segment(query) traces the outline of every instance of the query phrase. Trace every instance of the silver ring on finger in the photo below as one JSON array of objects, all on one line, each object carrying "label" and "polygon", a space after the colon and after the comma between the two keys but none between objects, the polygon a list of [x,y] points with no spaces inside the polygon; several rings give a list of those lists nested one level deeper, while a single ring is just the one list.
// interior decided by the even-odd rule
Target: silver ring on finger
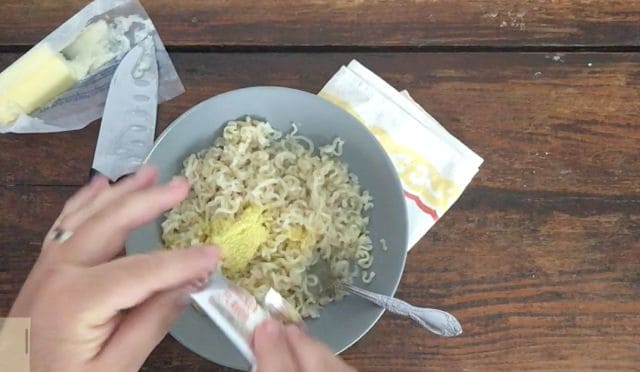
[{"label": "silver ring on finger", "polygon": [[73,231],[67,230],[63,228],[59,227],[55,227],[51,232],[51,240],[58,243],[62,243],[64,242],[73,236]]}]

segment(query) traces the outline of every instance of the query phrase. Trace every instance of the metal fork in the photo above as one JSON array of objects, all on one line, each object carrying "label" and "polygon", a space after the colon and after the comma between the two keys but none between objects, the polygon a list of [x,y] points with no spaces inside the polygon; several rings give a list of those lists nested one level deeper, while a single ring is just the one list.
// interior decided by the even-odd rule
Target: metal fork
[{"label": "metal fork", "polygon": [[424,328],[437,335],[448,337],[453,337],[462,334],[462,328],[458,320],[451,314],[442,310],[431,308],[418,307],[396,298],[380,294],[366,290],[351,284],[345,284],[338,281],[334,278],[331,271],[329,262],[324,259],[318,257],[316,262],[307,270],[318,277],[318,285],[313,288],[318,294],[327,291],[333,292],[338,288],[342,288],[350,293],[363,298],[384,309],[393,313],[411,318]]},{"label": "metal fork", "polygon": [[343,284],[342,287],[349,292],[365,299],[395,314],[406,316],[412,319],[423,327],[435,334],[446,337],[453,337],[462,334],[462,328],[458,320],[450,313],[437,309],[420,307],[414,306],[402,300],[392,297],[372,292],[350,284]]}]

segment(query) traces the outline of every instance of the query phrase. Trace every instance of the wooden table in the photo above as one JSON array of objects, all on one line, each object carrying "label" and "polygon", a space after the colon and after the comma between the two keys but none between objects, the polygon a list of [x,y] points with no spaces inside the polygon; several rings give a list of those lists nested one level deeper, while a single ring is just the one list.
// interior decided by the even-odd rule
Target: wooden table
[{"label": "wooden table", "polygon": [[[346,360],[363,371],[412,371],[435,370],[485,371],[504,370],[633,370],[640,366],[640,0],[537,0],[257,1],[149,0],[143,1],[167,46],[187,90],[186,94],[159,107],[159,131],[185,110],[207,97],[239,87],[270,84],[317,91],[340,66],[355,57],[398,88],[405,88],[450,131],[486,159],[484,165],[463,196],[410,253],[398,296],[414,303],[448,309],[457,315],[466,329],[464,335],[453,340],[434,337],[401,318],[387,313],[369,334],[343,355]],[[40,240],[66,199],[87,179],[99,125],[94,124],[83,130],[56,135],[0,135],[0,314],[7,312],[38,253]],[[0,69],[84,5],[85,0],[45,1],[4,0],[0,14]],[[221,370],[167,337],[150,357],[144,370]]]}]

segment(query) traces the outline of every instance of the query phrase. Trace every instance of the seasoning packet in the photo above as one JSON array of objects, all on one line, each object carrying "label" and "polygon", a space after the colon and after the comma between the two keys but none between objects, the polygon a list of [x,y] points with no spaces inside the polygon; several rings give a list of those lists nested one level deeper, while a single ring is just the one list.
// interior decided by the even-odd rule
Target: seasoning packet
[{"label": "seasoning packet", "polygon": [[246,290],[232,283],[226,279],[219,268],[212,275],[206,288],[190,295],[197,308],[203,312],[214,322],[236,347],[247,361],[253,366],[252,371],[257,369],[256,360],[250,346],[254,331],[263,321],[273,318],[286,323],[294,323],[302,326],[302,319],[291,305],[276,291],[272,288],[268,290],[264,298],[260,302]]},{"label": "seasoning packet", "polygon": [[411,249],[452,205],[459,197],[478,171],[483,159],[452,135],[430,115],[412,99],[407,91],[400,92],[354,59],[348,66],[344,66],[327,82],[318,95],[346,110],[367,127],[379,141],[390,157],[402,182],[409,223],[409,245],[406,249]]},{"label": "seasoning packet", "polygon": [[111,79],[119,62],[130,49],[151,37],[155,47],[158,65],[158,103],[164,102],[183,93],[184,89],[171,60],[153,24],[141,4],[136,0],[95,0],[82,9],[37,44],[0,74],[0,133],[34,133],[57,132],[80,129],[102,116]]}]

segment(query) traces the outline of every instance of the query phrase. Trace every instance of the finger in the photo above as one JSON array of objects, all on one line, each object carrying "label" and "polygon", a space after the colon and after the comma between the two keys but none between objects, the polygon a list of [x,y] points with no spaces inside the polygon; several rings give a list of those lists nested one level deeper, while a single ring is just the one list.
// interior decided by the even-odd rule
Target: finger
[{"label": "finger", "polygon": [[60,221],[67,216],[76,212],[84,206],[88,205],[100,194],[110,187],[108,181],[104,176],[97,175],[92,178],[90,182],[79,190],[67,200],[60,214],[45,237],[43,247],[45,250],[51,241],[53,228],[60,226]]},{"label": "finger", "polygon": [[284,327],[281,323],[274,320],[265,320],[256,330],[253,337],[254,353],[256,357],[259,372],[291,372],[298,371],[297,364],[289,347],[286,336]]},{"label": "finger", "polygon": [[169,251],[158,251],[153,253],[129,256],[117,259],[108,263],[91,268],[91,274],[87,280],[91,280],[91,293],[86,294],[90,306],[101,310],[104,317],[110,316],[118,311],[130,308],[140,304],[155,293],[180,286],[210,273],[215,267],[219,259],[219,251],[213,247],[199,247]]},{"label": "finger", "polygon": [[351,367],[334,354],[326,345],[311,338],[301,331],[298,326],[290,325],[285,328],[288,344],[299,365],[299,370],[303,372],[322,371],[350,372],[356,371]]},{"label": "finger", "polygon": [[182,178],[178,178],[167,184],[156,186],[148,189],[131,193],[121,198],[115,203],[96,214],[78,228],[70,239],[63,253],[68,260],[85,265],[94,265],[105,262],[111,259],[121,250],[127,235],[132,230],[154,220],[165,211],[175,206],[185,199],[189,191],[188,182]]},{"label": "finger", "polygon": [[74,202],[75,208],[64,216],[60,221],[60,226],[68,230],[74,231],[92,216],[117,202],[127,195],[133,192],[145,189],[153,185],[157,177],[157,170],[150,166],[143,166],[135,175],[125,178],[107,191],[99,194],[89,203]]},{"label": "finger", "polygon": [[116,331],[111,337],[95,361],[99,364],[108,363],[110,370],[119,371],[138,371],[151,352],[168,332],[171,326],[190,302],[189,295],[194,289],[188,286],[159,293],[150,298],[129,312],[120,324]]},{"label": "finger", "polygon": [[88,204],[100,191],[109,188],[109,182],[107,178],[101,175],[97,175],[91,178],[90,182],[79,190],[67,200],[61,212],[61,216],[63,216],[77,211]]}]

